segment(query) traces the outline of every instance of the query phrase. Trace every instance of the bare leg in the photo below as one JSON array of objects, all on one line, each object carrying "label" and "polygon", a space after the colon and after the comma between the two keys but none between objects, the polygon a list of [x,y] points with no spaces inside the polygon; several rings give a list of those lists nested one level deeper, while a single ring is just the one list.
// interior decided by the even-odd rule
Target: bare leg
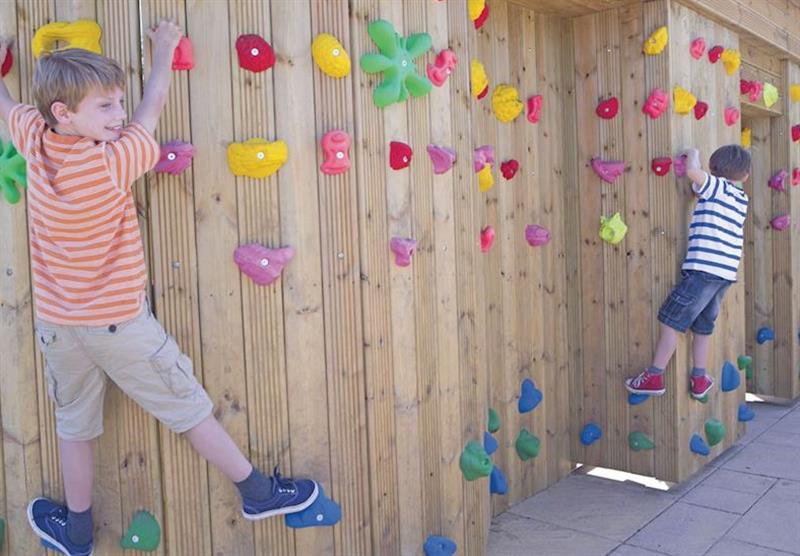
[{"label": "bare leg", "polygon": [[692,352],[693,356],[693,367],[701,369],[706,369],[707,365],[711,341],[711,335],[693,334]]},{"label": "bare leg", "polygon": [[653,361],[653,366],[662,369],[666,368],[676,349],[678,341],[678,332],[671,327],[661,324],[661,333],[657,345]]},{"label": "bare leg", "polygon": [[94,441],[71,441],[58,438],[61,461],[61,465],[66,499],[68,508],[74,512],[82,512],[90,508],[92,497],[92,489],[94,473]]},{"label": "bare leg", "polygon": [[185,433],[193,448],[202,456],[216,467],[231,480],[236,483],[241,482],[249,476],[253,468],[249,461],[243,455],[233,440],[212,414],[206,419]]}]

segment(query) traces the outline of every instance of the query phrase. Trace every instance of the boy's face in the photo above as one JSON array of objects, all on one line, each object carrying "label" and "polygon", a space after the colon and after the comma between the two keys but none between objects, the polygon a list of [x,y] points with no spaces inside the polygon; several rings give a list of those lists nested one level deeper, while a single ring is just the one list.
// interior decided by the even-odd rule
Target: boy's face
[{"label": "boy's face", "polygon": [[127,113],[124,108],[124,98],[123,91],[117,88],[106,90],[95,89],[89,92],[79,104],[74,112],[69,110],[64,105],[62,113],[58,113],[60,107],[53,106],[54,113],[59,121],[59,129],[70,134],[83,136],[99,142],[116,141],[120,136],[120,132],[124,121],[127,117]]}]

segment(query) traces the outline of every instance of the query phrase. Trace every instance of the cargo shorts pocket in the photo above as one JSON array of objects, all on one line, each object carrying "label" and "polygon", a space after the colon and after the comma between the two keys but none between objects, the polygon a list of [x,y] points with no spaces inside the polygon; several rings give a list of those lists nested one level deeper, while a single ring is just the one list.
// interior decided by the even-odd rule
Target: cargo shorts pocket
[{"label": "cargo shorts pocket", "polygon": [[150,359],[150,363],[172,394],[179,398],[185,398],[194,394],[199,385],[194,376],[191,359],[182,353],[175,340],[169,334],[164,343]]},{"label": "cargo shorts pocket", "polygon": [[58,393],[57,382],[55,378],[52,370],[45,360],[44,368],[44,372],[46,383],[48,396],[58,407],[62,406],[58,398]]}]

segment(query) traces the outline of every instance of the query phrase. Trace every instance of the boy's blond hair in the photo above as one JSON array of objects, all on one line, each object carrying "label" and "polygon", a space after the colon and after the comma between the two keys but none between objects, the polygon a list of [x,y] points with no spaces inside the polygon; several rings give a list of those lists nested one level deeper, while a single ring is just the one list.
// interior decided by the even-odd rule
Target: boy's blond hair
[{"label": "boy's blond hair", "polygon": [[75,48],[43,54],[36,65],[33,80],[33,95],[36,106],[49,126],[55,127],[57,123],[51,109],[53,102],[63,102],[71,111],[75,111],[80,103],[92,89],[109,90],[117,87],[121,89],[125,89],[125,74],[114,60],[85,50]]}]

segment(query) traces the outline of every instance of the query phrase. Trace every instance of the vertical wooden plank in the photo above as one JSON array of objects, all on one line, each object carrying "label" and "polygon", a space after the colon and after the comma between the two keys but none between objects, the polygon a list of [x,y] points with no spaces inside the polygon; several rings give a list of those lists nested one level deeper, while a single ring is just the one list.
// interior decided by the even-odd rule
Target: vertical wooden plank
[{"label": "vertical wooden plank", "polygon": [[[797,248],[800,243],[800,197],[794,193],[790,198],[790,203],[789,207],[792,221],[790,232],[791,281],[791,301],[792,307],[790,319],[790,337],[792,358],[789,368],[783,371],[790,373],[790,388],[786,391],[793,400],[800,395],[800,320],[797,316],[800,312],[800,269],[800,253]],[[784,84],[783,95],[784,111],[784,126],[793,126],[800,120],[800,104],[793,102],[787,93],[789,86],[800,83],[800,67],[794,62],[787,61],[783,63]],[[787,163],[787,168],[793,169],[800,166],[800,153],[787,139],[784,144],[789,146],[789,155]],[[785,137],[789,137],[791,133],[784,128]]]}]

